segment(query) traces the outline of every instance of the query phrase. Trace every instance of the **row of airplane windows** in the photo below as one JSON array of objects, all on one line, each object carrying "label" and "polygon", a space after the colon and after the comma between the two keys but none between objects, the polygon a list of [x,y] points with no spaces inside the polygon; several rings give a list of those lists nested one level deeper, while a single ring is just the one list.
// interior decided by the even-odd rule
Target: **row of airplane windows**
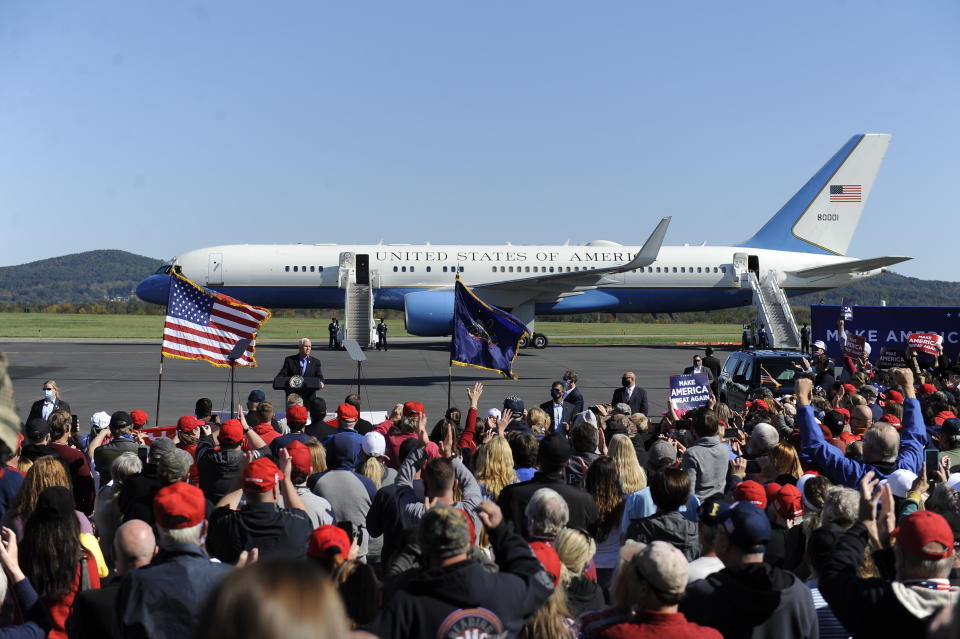
[{"label": "row of airplane windows", "polygon": [[[596,267],[569,266],[565,267],[543,266],[492,266],[492,272],[498,272],[502,273],[509,272],[544,273],[565,272],[575,272],[591,270],[595,270]],[[715,267],[683,267],[654,267],[640,267],[633,272],[648,273],[695,273],[711,273],[726,273],[726,266]],[[323,272],[323,266],[288,266],[285,266],[285,272],[307,272]],[[393,272],[415,272],[415,266],[393,266]],[[464,272],[464,266],[442,266],[442,272]],[[431,266],[425,266],[426,272],[431,272]]]}]

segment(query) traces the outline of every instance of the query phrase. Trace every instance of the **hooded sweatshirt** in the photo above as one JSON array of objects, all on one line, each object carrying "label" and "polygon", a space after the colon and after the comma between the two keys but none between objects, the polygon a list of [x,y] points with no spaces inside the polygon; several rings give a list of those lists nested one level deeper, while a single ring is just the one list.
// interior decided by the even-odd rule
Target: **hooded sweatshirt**
[{"label": "hooded sweatshirt", "polygon": [[337,522],[351,521],[356,528],[361,530],[359,557],[365,557],[368,549],[369,534],[366,530],[366,518],[376,492],[375,484],[367,477],[354,471],[358,450],[354,437],[343,437],[339,434],[332,439],[327,452],[328,471],[313,475],[307,479],[307,486],[316,494],[326,499],[332,507]]},{"label": "hooded sweatshirt", "polygon": [[689,584],[686,594],[680,605],[680,611],[692,622],[716,628],[728,639],[746,638],[757,639],[780,639],[787,636],[793,639],[815,639],[819,636],[818,619],[810,590],[793,574],[765,563],[753,563],[728,567],[703,579]]},{"label": "hooded sweatshirt", "polygon": [[929,617],[943,606],[952,606],[958,599],[958,590],[945,579],[922,582],[892,582],[877,578],[865,579],[857,578],[857,570],[870,536],[863,524],[858,523],[845,532],[836,542],[820,578],[820,592],[829,604],[835,615],[854,637],[917,637],[925,635]]},{"label": "hooded sweatshirt", "polygon": [[478,563],[469,559],[443,567],[409,570],[399,579],[397,594],[386,603],[381,613],[363,629],[381,637],[403,637],[407,639],[430,639],[467,636],[515,636],[534,612],[546,601],[553,589],[553,579],[543,568],[525,541],[514,532],[511,524],[505,520],[496,528],[488,531],[501,572],[491,573]]},{"label": "hooded sweatshirt", "polygon": [[700,554],[700,543],[697,524],[691,521],[678,511],[658,513],[646,518],[632,520],[626,532],[626,538],[631,539],[644,543],[650,543],[657,540],[669,542],[683,553],[688,562],[698,558]]}]

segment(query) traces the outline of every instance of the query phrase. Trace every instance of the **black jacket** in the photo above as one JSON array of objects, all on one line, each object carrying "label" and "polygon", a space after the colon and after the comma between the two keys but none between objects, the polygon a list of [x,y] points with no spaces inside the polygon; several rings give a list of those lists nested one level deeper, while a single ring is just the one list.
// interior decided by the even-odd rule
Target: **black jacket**
[{"label": "black jacket", "polygon": [[132,452],[139,455],[143,462],[146,456],[140,454],[140,446],[138,442],[130,436],[114,437],[109,443],[97,447],[94,453],[94,458],[96,469],[100,476],[100,485],[102,486],[106,484],[111,480],[110,467],[113,461],[125,452]]},{"label": "black jacket", "polygon": [[118,577],[102,581],[99,589],[91,589],[80,592],[76,595],[70,617],[67,622],[67,630],[71,639],[112,639],[121,637],[117,622],[115,612],[122,578]]},{"label": "black jacket", "polygon": [[[196,462],[199,480],[199,486],[208,500],[215,504],[225,495],[239,487],[241,470],[241,465],[245,457],[244,451],[239,448],[234,449],[216,448],[208,441],[201,440],[196,452]],[[259,456],[269,456],[271,452],[269,446],[265,446],[254,452]]]},{"label": "black jacket", "polygon": [[[305,374],[301,370],[299,354],[285,357],[282,369],[277,376],[290,377],[298,375],[305,377],[310,377],[317,378],[322,382],[324,379],[320,360],[312,356],[308,356],[306,370]],[[305,405],[309,405],[315,396],[316,390],[303,388],[298,391],[289,391],[300,395],[303,399]]]},{"label": "black jacket", "polygon": [[553,589],[553,579],[545,571],[524,540],[517,535],[507,521],[488,533],[501,571],[493,574],[471,559],[440,568],[410,570],[400,578],[396,595],[386,603],[383,610],[365,629],[380,637],[403,637],[407,639],[431,639],[449,636],[482,636],[515,636],[534,612],[546,601]]},{"label": "black jacket", "polygon": [[162,549],[149,565],[126,574],[121,583],[117,601],[116,614],[124,639],[184,639],[192,636],[207,595],[233,567],[225,564],[213,562],[199,546],[187,543],[170,545]]},{"label": "black jacket", "polygon": [[573,388],[567,395],[564,400],[565,402],[573,405],[575,410],[575,414],[583,412],[584,408],[584,399],[579,389],[580,388]]},{"label": "black jacket", "polygon": [[211,555],[227,563],[236,563],[242,551],[259,548],[259,558],[305,558],[308,540],[313,529],[307,513],[301,510],[280,508],[274,503],[248,503],[236,511],[226,507],[216,508],[210,517],[208,530],[207,547]]},{"label": "black jacket", "polygon": [[596,582],[583,575],[577,575],[570,580],[566,587],[567,604],[572,616],[577,619],[586,612],[600,610],[605,608],[605,601],[602,587]]},{"label": "black jacket", "polygon": [[575,405],[566,401],[561,403],[562,411],[561,424],[557,424],[554,418],[554,404],[553,400],[540,404],[539,408],[547,413],[550,419],[550,430],[564,434],[567,432],[562,428],[562,423],[566,423],[570,427],[572,427],[576,413]]},{"label": "black jacket", "polygon": [[[35,418],[42,418],[42,409],[45,400],[41,399],[34,402],[31,407],[27,420],[28,421]],[[69,413],[71,412],[70,404],[58,398],[54,402],[54,410],[63,410]]]},{"label": "black jacket", "polygon": [[834,545],[819,581],[819,589],[837,618],[854,637],[921,637],[925,635],[930,615],[943,606],[950,605],[957,600],[957,591],[932,590],[918,586],[911,587],[899,582],[877,578],[865,579],[857,577],[857,570],[869,539],[869,534],[863,524],[857,523],[843,534]]},{"label": "black jacket", "polygon": [[528,536],[524,511],[534,493],[541,488],[551,488],[560,494],[569,506],[569,527],[585,530],[599,518],[596,502],[590,494],[579,488],[566,484],[561,473],[549,474],[537,472],[531,480],[507,486],[501,491],[498,501],[505,519],[512,522],[524,537]]},{"label": "black jacket", "polygon": [[678,511],[663,512],[659,512],[649,517],[631,520],[630,524],[626,532],[626,538],[649,544],[654,541],[665,541],[670,543],[682,552],[689,562],[699,557],[701,548],[697,524],[691,521]]},{"label": "black jacket", "polygon": [[[780,639],[787,637],[794,639],[817,639],[819,632],[818,620],[810,589],[794,575],[765,563],[729,567],[690,584],[680,605],[680,610],[690,622],[717,628],[727,639],[749,638],[754,639]],[[852,613],[863,614],[861,609]],[[881,634],[876,636],[898,636]]]},{"label": "black jacket", "polygon": [[638,386],[635,386],[631,394],[628,402],[623,402],[624,392],[625,388],[621,387],[614,390],[611,404],[615,405],[619,403],[627,403],[630,407],[632,413],[641,413],[646,415],[648,411],[648,407],[646,391]]}]

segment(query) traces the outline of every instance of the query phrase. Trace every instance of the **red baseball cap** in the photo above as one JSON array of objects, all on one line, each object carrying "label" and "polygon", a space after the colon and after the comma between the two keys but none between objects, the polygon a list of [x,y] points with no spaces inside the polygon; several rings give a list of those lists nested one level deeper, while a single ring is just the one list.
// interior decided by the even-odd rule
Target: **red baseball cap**
[{"label": "red baseball cap", "polygon": [[849,410],[845,408],[835,408],[834,410],[844,416],[844,420],[845,424],[850,423],[851,414]]},{"label": "red baseball cap", "polygon": [[896,416],[892,414],[888,413],[883,415],[879,421],[891,424],[898,430],[902,429],[902,424],[900,419]]},{"label": "red baseball cap", "polygon": [[843,389],[846,394],[850,395],[857,394],[858,390],[853,384],[848,383],[842,385]]},{"label": "red baseball cap", "polygon": [[927,383],[923,383],[925,384],[921,384],[919,389],[921,394],[926,395],[930,395],[936,393],[936,388],[933,384]]},{"label": "red baseball cap", "polygon": [[344,529],[334,525],[323,525],[313,530],[308,540],[307,555],[315,559],[329,559],[338,554],[347,557],[351,544],[351,540]]},{"label": "red baseball cap", "polygon": [[773,501],[775,511],[785,519],[791,519],[802,516],[803,512],[802,496],[798,488],[792,484],[785,484],[776,495]]},{"label": "red baseball cap", "polygon": [[951,411],[945,410],[940,412],[933,418],[935,425],[942,425],[946,419],[954,418],[958,417]]},{"label": "red baseball cap", "polygon": [[758,482],[751,480],[746,480],[737,484],[734,489],[733,494],[735,501],[745,501],[753,504],[762,509],[766,509],[767,505],[767,495],[763,485]]},{"label": "red baseball cap", "polygon": [[299,440],[295,440],[286,447],[291,457],[291,462],[293,467],[308,475],[312,473],[312,457],[310,449]]},{"label": "red baseball cap", "polygon": [[198,419],[192,415],[184,415],[179,418],[177,424],[177,429],[183,432],[191,432],[205,423],[204,421]]},{"label": "red baseball cap", "polygon": [[153,503],[153,511],[155,520],[158,526],[167,529],[180,529],[195,526],[201,523],[205,517],[206,501],[203,493],[198,487],[182,482],[176,482],[162,488],[156,493]]},{"label": "red baseball cap", "polygon": [[308,417],[308,410],[303,406],[295,405],[288,408],[286,412],[287,421],[300,425],[305,425]]},{"label": "red baseball cap", "polygon": [[244,437],[243,427],[238,419],[229,419],[221,425],[218,438],[220,442],[228,444],[235,444],[243,441]]},{"label": "red baseball cap", "polygon": [[131,420],[134,426],[141,427],[146,426],[148,419],[148,414],[144,411],[139,409],[135,409],[130,412]]},{"label": "red baseball cap", "polygon": [[903,394],[896,390],[890,389],[885,394],[885,399],[887,403],[896,404],[902,404],[904,400]]},{"label": "red baseball cap", "polygon": [[425,409],[423,403],[414,401],[409,401],[403,404],[403,416],[410,416],[415,414],[420,415],[425,414]]},{"label": "red baseball cap", "polygon": [[893,530],[891,534],[896,537],[897,544],[912,555],[933,560],[946,558],[954,555],[954,535],[947,520],[940,514],[927,510],[920,510],[912,513],[902,519],[899,526]]},{"label": "red baseball cap", "polygon": [[356,407],[350,404],[344,403],[338,406],[336,412],[339,419],[346,421],[357,421],[359,418],[359,413]]},{"label": "red baseball cap", "polygon": [[753,402],[753,408],[760,410],[769,410],[769,406],[767,402],[762,399],[758,399]]},{"label": "red baseball cap", "polygon": [[283,473],[279,470],[275,463],[266,457],[260,457],[247,465],[243,475],[243,489],[248,492],[261,493],[267,492],[273,489],[284,477]]},{"label": "red baseball cap", "polygon": [[782,486],[781,484],[775,482],[771,482],[764,485],[764,489],[766,494],[767,502],[768,505],[773,501],[779,491],[781,490]]}]

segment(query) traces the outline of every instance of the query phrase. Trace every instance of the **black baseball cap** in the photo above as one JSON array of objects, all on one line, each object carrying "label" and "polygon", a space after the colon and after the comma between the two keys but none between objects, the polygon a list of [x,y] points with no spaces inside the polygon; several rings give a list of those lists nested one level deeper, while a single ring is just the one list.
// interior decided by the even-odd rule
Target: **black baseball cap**
[{"label": "black baseball cap", "polygon": [[40,440],[51,433],[50,425],[47,421],[41,418],[33,418],[28,420],[25,426],[25,436],[31,440]]}]

